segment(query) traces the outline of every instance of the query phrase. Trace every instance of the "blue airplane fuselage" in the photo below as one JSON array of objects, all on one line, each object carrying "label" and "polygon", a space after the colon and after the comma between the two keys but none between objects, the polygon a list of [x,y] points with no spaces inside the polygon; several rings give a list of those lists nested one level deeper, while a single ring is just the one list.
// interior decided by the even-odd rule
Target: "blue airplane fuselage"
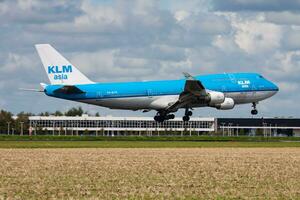
[{"label": "blue airplane fuselage", "polygon": [[[45,93],[50,96],[65,99],[71,100],[118,109],[130,109],[134,110],[143,109],[156,109],[147,105],[157,98],[164,96],[179,96],[184,90],[186,79],[181,79],[177,80],[148,81],[136,82],[99,83],[75,85],[85,93],[75,94],[71,94],[55,93],[56,90],[62,87],[62,85],[48,85],[45,89]],[[221,74],[201,75],[194,78],[199,80],[207,90],[215,91],[224,93],[226,97],[230,97],[234,100],[235,104],[239,104],[257,102],[273,96],[279,89],[276,85],[259,74],[255,73],[225,73]],[[196,105],[196,107],[201,107],[201,105]],[[141,97],[144,103],[141,103]],[[129,100],[132,103],[128,103]]]}]

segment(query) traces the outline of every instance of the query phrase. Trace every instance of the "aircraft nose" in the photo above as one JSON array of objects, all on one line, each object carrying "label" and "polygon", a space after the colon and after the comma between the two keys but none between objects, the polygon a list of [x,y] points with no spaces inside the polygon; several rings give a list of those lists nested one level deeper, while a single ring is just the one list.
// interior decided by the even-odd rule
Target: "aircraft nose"
[{"label": "aircraft nose", "polygon": [[274,93],[275,94],[279,91],[279,87],[275,84],[273,82],[269,81],[270,87],[270,88]]},{"label": "aircraft nose", "polygon": [[276,92],[276,94],[279,90],[279,88],[276,84],[272,83],[273,85],[273,87]]}]

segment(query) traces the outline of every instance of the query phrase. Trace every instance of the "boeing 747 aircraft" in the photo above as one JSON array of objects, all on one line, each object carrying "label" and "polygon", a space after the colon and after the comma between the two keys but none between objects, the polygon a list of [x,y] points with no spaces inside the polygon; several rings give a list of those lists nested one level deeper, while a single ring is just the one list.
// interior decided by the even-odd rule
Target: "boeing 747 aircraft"
[{"label": "boeing 747 aircraft", "polygon": [[202,107],[210,107],[222,110],[234,109],[235,105],[242,104],[251,103],[253,108],[251,114],[256,115],[258,112],[256,108],[257,103],[272,96],[277,93],[279,89],[276,85],[259,74],[255,73],[229,73],[193,76],[184,72],[185,79],[173,80],[133,82],[101,83],[96,83],[90,80],[65,58],[61,55],[49,44],[37,44],[36,48],[49,78],[51,85],[41,83],[44,93],[49,96],[69,100],[101,106],[113,109],[140,110],[146,111],[156,110],[157,114],[153,119],[158,122],[162,122],[165,120],[174,119],[174,113],[181,109],[185,109],[184,121],[189,121],[193,108]]}]

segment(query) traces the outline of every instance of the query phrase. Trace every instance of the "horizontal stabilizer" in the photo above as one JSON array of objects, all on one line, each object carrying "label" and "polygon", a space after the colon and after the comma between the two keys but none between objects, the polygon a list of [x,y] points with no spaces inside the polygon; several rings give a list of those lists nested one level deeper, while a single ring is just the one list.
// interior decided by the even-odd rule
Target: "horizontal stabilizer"
[{"label": "horizontal stabilizer", "polygon": [[54,93],[70,94],[81,94],[85,93],[85,92],[78,88],[78,87],[70,85],[66,85],[54,91]]},{"label": "horizontal stabilizer", "polygon": [[37,92],[45,92],[43,90],[39,89],[34,89],[24,88],[20,88],[18,89],[24,91]]}]

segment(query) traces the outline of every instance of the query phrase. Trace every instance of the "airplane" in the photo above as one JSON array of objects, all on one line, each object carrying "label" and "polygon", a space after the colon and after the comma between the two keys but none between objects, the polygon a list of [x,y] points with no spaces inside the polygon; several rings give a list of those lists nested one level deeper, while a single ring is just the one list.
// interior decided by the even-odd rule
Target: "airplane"
[{"label": "airplane", "polygon": [[183,121],[189,121],[192,114],[192,109],[200,107],[210,107],[222,110],[229,110],[240,104],[252,104],[251,114],[255,116],[258,112],[256,107],[259,102],[275,95],[280,89],[273,83],[257,73],[230,73],[214,74],[194,76],[184,72],[185,79],[171,80],[128,82],[100,83],[93,82],[89,79],[49,44],[36,44],[35,46],[43,64],[51,84],[41,83],[42,90],[47,96],[105,107],[112,109],[122,109],[135,111],[140,110],[144,112],[154,110],[158,113],[154,116],[154,121],[161,122],[175,118],[174,113],[181,109],[185,109],[185,113],[183,117]]}]

